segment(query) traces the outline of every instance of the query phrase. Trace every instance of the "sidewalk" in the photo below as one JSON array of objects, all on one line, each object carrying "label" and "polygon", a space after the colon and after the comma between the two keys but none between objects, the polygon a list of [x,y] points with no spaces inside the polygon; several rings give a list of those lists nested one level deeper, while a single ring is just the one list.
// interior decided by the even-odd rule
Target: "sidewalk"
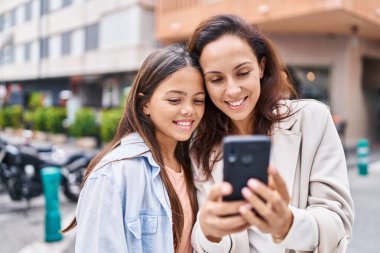
[{"label": "sidewalk", "polygon": [[353,237],[350,244],[349,244],[347,253],[378,253],[380,248],[380,220],[379,216],[380,204],[380,161],[371,163],[368,170],[369,172],[367,176],[358,176],[357,169],[349,169],[349,177],[351,193],[354,201],[356,211],[353,232]]},{"label": "sidewalk", "polygon": [[[377,253],[380,246],[380,241],[376,239],[380,237],[380,220],[377,214],[380,209],[380,146],[376,146],[371,150],[370,159],[371,163],[369,167],[369,176],[358,176],[356,166],[357,159],[355,150],[349,150],[347,153],[347,161],[350,186],[356,209],[356,213],[353,239],[348,248],[348,253],[359,253],[363,252],[370,253]],[[17,253],[69,253],[74,252],[75,244],[75,230],[65,234],[63,240],[53,243],[45,243],[43,239],[43,210],[41,206],[39,213],[40,224],[30,227],[29,224],[25,224],[13,230],[22,229],[24,236],[30,236],[28,240],[20,240]],[[66,226],[74,216],[75,204],[66,204],[61,207],[63,207],[62,220],[62,227]],[[58,146],[68,151],[73,152],[81,149],[70,143],[66,143]],[[36,145],[47,145],[47,142],[39,141],[32,141]],[[30,234],[36,232],[40,234],[31,236]],[[7,138],[15,138],[8,135]],[[0,229],[5,229],[2,225]],[[4,231],[4,233],[9,233],[9,231]],[[95,149],[90,152],[96,152]],[[16,237],[11,240],[15,241]]]}]

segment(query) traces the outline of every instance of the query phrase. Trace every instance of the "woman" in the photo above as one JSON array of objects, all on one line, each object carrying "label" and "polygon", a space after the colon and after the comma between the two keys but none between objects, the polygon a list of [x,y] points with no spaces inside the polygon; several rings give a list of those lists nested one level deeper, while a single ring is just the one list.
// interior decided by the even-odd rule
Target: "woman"
[{"label": "woman", "polygon": [[[194,227],[192,237],[193,247],[199,252],[263,252],[267,253],[296,251],[301,252],[344,252],[351,235],[354,209],[349,190],[347,171],[344,154],[339,137],[334,126],[328,107],[316,101],[310,100],[285,100],[295,93],[286,78],[286,71],[281,63],[270,40],[242,19],[235,16],[224,15],[210,18],[199,25],[190,39],[188,45],[189,52],[200,64],[203,74],[207,91],[213,103],[206,104],[205,119],[205,126],[200,126],[191,148],[196,172],[196,184],[199,208],[198,220]],[[271,160],[272,165],[269,169],[269,186],[251,178],[242,192],[244,202],[223,202],[222,197],[232,192],[231,185],[222,181],[222,173],[223,167],[221,154],[223,137],[230,135],[251,135],[254,134],[269,135],[272,141]]]},{"label": "woman", "polygon": [[192,252],[190,237],[197,209],[194,184],[190,169],[189,146],[189,139],[200,122],[204,112],[205,93],[201,74],[183,47],[174,45],[151,53],[141,67],[132,86],[123,115],[111,144],[97,155],[88,167],[76,212],[76,220],[64,231],[67,231],[77,225],[76,252],[121,252]]}]

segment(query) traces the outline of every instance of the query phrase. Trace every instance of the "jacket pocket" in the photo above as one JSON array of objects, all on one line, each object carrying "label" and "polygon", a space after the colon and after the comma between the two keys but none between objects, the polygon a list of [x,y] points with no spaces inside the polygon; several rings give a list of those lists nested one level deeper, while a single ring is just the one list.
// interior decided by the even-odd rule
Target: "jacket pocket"
[{"label": "jacket pocket", "polygon": [[157,232],[158,222],[158,217],[149,215],[141,215],[137,218],[132,220],[128,220],[126,223],[127,231],[127,237],[129,242],[129,246],[132,248],[133,252],[152,252],[150,248],[151,248],[151,243],[154,236]]}]

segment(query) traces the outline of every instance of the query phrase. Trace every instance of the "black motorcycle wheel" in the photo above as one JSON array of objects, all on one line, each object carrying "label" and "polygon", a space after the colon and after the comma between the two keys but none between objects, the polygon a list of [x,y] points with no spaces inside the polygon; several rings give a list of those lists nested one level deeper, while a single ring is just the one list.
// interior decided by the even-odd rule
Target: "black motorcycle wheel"
[{"label": "black motorcycle wheel", "polygon": [[82,181],[84,173],[86,167],[82,167],[80,168],[79,168],[67,175],[67,178],[64,180],[63,185],[63,192],[66,197],[71,201],[73,202],[77,202],[80,194]]}]

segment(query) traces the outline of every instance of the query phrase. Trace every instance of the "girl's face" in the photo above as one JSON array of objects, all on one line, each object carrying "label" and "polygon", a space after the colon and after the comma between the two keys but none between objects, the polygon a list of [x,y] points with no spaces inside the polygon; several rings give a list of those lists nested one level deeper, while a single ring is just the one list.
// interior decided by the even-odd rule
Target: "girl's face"
[{"label": "girl's face", "polygon": [[205,101],[205,94],[202,77],[200,73],[197,69],[190,67],[186,67],[177,71],[159,84],[149,101],[144,108],[144,113],[149,115],[156,128],[156,137],[160,143],[170,143],[174,141],[185,141],[189,139],[191,135],[198,125],[204,113]]},{"label": "girl's face", "polygon": [[200,64],[203,71],[207,91],[213,103],[224,113],[230,118],[235,126],[251,123],[254,108],[258,100],[260,93],[260,80],[263,75],[265,62],[262,60],[260,65],[257,58],[248,43],[235,35],[225,35],[220,38],[212,42],[205,46],[200,57]]}]

